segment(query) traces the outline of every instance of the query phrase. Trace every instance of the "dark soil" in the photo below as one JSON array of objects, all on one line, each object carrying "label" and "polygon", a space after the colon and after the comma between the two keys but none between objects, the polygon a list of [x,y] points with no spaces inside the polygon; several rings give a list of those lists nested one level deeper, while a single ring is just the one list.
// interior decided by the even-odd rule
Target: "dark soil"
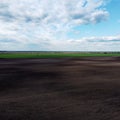
[{"label": "dark soil", "polygon": [[0,59],[0,120],[120,120],[120,57],[90,57],[88,58],[72,58],[50,59]]}]

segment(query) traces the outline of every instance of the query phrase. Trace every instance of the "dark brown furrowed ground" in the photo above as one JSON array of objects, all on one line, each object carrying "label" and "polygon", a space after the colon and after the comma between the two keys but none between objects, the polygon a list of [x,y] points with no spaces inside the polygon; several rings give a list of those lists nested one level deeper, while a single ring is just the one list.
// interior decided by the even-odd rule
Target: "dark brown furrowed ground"
[{"label": "dark brown furrowed ground", "polygon": [[120,57],[101,57],[97,58],[93,57],[89,58],[73,59],[74,58],[54,59],[0,59],[0,120],[120,120]]}]

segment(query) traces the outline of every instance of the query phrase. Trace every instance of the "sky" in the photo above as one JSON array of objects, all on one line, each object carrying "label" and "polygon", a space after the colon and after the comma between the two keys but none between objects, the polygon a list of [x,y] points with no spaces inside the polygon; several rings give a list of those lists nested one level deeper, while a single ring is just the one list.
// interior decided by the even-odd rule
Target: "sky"
[{"label": "sky", "polygon": [[120,51],[120,15],[119,11],[120,7],[120,0],[0,0],[0,50],[21,51]]}]

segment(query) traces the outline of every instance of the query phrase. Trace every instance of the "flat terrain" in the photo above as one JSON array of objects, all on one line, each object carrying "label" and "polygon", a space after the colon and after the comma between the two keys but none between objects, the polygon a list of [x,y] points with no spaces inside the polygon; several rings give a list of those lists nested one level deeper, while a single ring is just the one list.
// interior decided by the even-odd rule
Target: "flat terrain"
[{"label": "flat terrain", "polygon": [[83,58],[57,58],[35,59],[0,59],[0,120],[120,120],[120,57],[89,57]]},{"label": "flat terrain", "polygon": [[99,53],[91,52],[29,52],[31,51],[27,52],[17,52],[13,51],[15,52],[6,52],[4,53],[0,52],[0,58],[59,58],[72,57],[76,58],[85,57],[114,57],[112,56],[116,57],[114,56],[120,57],[120,52],[97,52]]}]

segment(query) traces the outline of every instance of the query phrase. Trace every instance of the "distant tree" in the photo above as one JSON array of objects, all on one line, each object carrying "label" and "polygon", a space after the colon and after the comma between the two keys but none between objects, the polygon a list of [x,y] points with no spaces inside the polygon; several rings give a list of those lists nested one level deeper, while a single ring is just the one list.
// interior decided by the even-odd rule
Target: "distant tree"
[{"label": "distant tree", "polygon": [[104,54],[107,54],[107,52],[104,52]]}]

